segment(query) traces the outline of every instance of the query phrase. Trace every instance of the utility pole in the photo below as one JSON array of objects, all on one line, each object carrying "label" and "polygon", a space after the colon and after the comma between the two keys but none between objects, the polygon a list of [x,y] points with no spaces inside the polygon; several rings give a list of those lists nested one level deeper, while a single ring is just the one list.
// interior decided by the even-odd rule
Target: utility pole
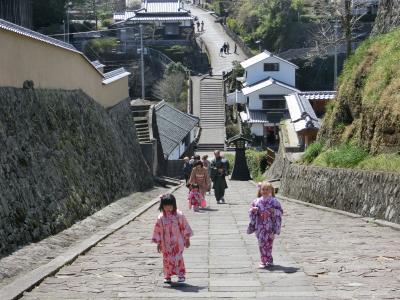
[{"label": "utility pole", "polygon": [[140,34],[141,52],[141,83],[142,95],[142,99],[145,100],[145,89],[144,72],[144,55],[143,38],[143,26],[144,25],[140,24]]},{"label": "utility pole", "polygon": [[338,26],[339,27],[337,18],[335,19],[334,32],[334,40],[335,38],[334,45],[334,90],[336,90],[337,86],[337,49],[338,51],[337,46]]},{"label": "utility pole", "polygon": [[70,34],[69,23],[70,25],[69,18],[69,1],[67,4],[67,22],[66,26],[67,32],[67,43],[71,42],[70,41],[69,32]]},{"label": "utility pole", "polygon": [[70,22],[69,17],[70,19],[69,13],[70,15],[70,9],[72,5],[72,2],[68,1],[67,4],[67,17],[66,28],[67,34],[66,32],[67,36],[67,43],[70,43]]}]

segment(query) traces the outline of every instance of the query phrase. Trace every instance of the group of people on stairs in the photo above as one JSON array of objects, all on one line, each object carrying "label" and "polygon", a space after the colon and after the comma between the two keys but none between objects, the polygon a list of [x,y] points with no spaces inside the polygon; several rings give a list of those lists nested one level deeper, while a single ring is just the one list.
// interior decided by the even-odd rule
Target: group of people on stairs
[{"label": "group of people on stairs", "polygon": [[[225,203],[225,190],[227,187],[226,177],[229,173],[229,162],[219,150],[214,150],[214,159],[210,162],[207,155],[205,155],[200,159],[200,155],[194,155],[191,160],[187,157],[184,158],[183,175],[186,181],[186,184],[191,191],[194,184],[196,184],[195,189],[198,189],[203,197],[205,196],[206,192],[210,192],[212,186],[217,203]],[[195,210],[199,201],[195,201],[195,204],[192,204]],[[189,197],[193,198],[190,194]]]}]

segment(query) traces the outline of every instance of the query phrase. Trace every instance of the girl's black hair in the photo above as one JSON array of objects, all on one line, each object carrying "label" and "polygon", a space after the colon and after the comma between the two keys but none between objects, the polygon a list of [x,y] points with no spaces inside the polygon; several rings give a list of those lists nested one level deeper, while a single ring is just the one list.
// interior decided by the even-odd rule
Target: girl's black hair
[{"label": "girl's black hair", "polygon": [[166,195],[162,195],[161,198],[159,209],[160,211],[164,211],[163,210],[164,205],[172,205],[173,207],[173,212],[176,212],[177,208],[176,199],[173,194],[164,194]]}]

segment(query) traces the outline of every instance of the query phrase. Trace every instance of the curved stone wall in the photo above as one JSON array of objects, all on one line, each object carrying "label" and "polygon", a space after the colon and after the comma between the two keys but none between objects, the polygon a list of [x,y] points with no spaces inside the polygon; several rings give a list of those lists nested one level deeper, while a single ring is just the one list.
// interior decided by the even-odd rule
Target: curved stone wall
[{"label": "curved stone wall", "polygon": [[148,167],[145,163],[136,136],[135,128],[130,116],[129,103],[123,102],[107,111],[81,91],[41,90],[31,90],[12,88],[0,88],[0,255],[7,254],[21,245],[41,239],[69,227],[75,222],[91,214],[115,200],[134,192],[151,187],[153,183]]}]

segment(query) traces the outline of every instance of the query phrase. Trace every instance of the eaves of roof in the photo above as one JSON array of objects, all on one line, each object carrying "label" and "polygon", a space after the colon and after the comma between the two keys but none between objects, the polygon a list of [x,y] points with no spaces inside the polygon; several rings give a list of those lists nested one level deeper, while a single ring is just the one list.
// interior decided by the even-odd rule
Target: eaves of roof
[{"label": "eaves of roof", "polygon": [[248,86],[247,86],[241,90],[244,96],[246,96],[252,93],[264,88],[272,85],[275,84],[290,90],[293,92],[300,92],[299,90],[292,86],[284,83],[271,77],[269,77],[265,79]]},{"label": "eaves of roof", "polygon": [[299,67],[291,62],[273,54],[270,52],[266,50],[264,50],[264,51],[240,63],[241,66],[245,69],[264,60],[272,57],[277,59],[292,66],[296,69],[300,68]]}]

